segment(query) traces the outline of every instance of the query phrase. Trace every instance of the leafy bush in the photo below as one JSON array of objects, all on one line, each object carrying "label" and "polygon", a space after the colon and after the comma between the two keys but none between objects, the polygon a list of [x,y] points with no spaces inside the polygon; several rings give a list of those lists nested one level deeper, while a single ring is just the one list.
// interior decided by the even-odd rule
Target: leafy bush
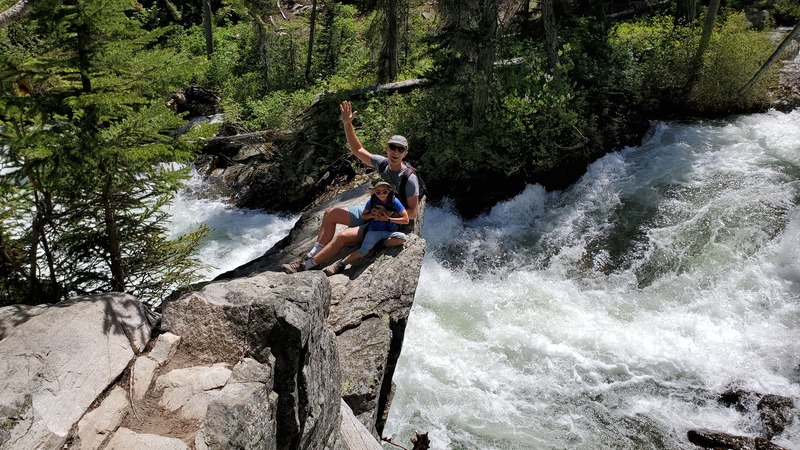
[{"label": "leafy bush", "polygon": [[246,105],[250,112],[251,118],[245,122],[246,126],[251,129],[288,130],[300,128],[302,124],[296,123],[301,113],[313,101],[314,92],[305,90],[296,91],[277,91],[267,94],[264,98],[255,100],[253,99],[247,100]]},{"label": "leafy bush", "polygon": [[792,26],[796,24],[800,21],[800,4],[798,4],[796,0],[777,0],[774,5],[773,14],[778,25],[787,26]]},{"label": "leafy bush", "polygon": [[613,31],[610,39],[621,75],[620,87],[630,93],[635,102],[645,110],[657,113],[675,108],[688,109],[700,114],[722,114],[732,111],[764,106],[768,103],[768,86],[776,80],[774,68],[743,96],[738,92],[756,72],[776,47],[769,40],[767,33],[751,30],[743,12],[728,14],[715,29],[696,76],[692,79],[692,61],[697,50],[701,26],[687,27],[673,25],[671,19],[664,17],[619,24]]},{"label": "leafy bush", "polygon": [[777,67],[771,67],[766,75],[761,77],[757,83],[746,92],[740,94],[740,91],[772,53],[775,49],[766,32],[758,32],[749,29],[749,25],[742,12],[727,17],[724,23],[715,30],[708,50],[704,55],[702,68],[688,100],[700,113],[725,113],[734,109],[749,109],[766,106],[769,102],[769,87],[777,81]]},{"label": "leafy bush", "polygon": [[[396,114],[399,131],[408,133],[412,150],[409,156],[420,160],[424,173],[432,179],[447,180],[448,185],[500,176],[501,179],[518,178],[532,179],[553,168],[564,159],[580,158],[585,150],[585,139],[580,131],[593,127],[590,116],[582,114],[584,101],[568,77],[571,66],[569,54],[562,54],[563,65],[559,69],[559,77],[547,74],[541,59],[532,51],[518,63],[512,63],[498,69],[494,88],[497,93],[485,117],[473,120],[467,81],[453,82],[409,95],[405,102],[399,103]],[[457,193],[441,192],[445,195]]]},{"label": "leafy bush", "polygon": [[[554,76],[546,72],[541,64],[524,65],[524,71],[518,71],[507,85],[501,100],[500,114],[493,118],[493,127],[502,131],[498,137],[504,151],[496,163],[502,166],[522,169],[528,177],[554,168],[563,157],[571,158],[576,155],[565,155],[568,149],[581,150],[586,142],[581,130],[590,126],[582,115],[583,103],[580,94],[571,83],[565,74]],[[562,65],[558,72],[566,72],[570,60],[562,53]]]},{"label": "leafy bush", "polygon": [[644,110],[655,111],[671,108],[677,92],[682,91],[687,84],[690,64],[699,40],[699,29],[674,25],[671,17],[656,17],[635,22],[618,24],[610,34],[609,40],[615,56],[614,63],[620,77],[619,89],[631,94],[632,99]]}]

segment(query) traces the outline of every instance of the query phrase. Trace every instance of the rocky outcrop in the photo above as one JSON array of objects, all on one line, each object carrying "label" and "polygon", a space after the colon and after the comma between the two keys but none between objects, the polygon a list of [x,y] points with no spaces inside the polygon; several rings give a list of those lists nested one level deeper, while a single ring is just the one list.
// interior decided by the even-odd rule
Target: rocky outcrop
[{"label": "rocky outcrop", "polygon": [[[264,423],[273,415],[277,421],[276,448],[332,448],[339,425],[340,371],[333,332],[324,324],[330,302],[330,289],[326,278],[321,272],[308,272],[292,276],[280,273],[266,273],[252,277],[211,284],[164,307],[163,329],[180,336],[182,359],[210,364],[233,364],[245,357],[255,359],[247,377],[238,377],[250,384],[233,387],[226,381],[224,390],[245,394],[245,399],[262,396],[264,401],[274,391],[274,411],[255,411]],[[229,410],[246,411],[253,402],[247,401],[237,406],[230,400],[223,402],[217,400],[214,404],[220,418],[225,419]],[[206,426],[201,440],[225,433]],[[252,408],[266,404],[270,402],[256,402]]]},{"label": "rocky outcrop", "polygon": [[694,444],[703,448],[722,449],[745,450],[786,450],[785,448],[771,443],[768,439],[760,437],[751,437],[737,436],[725,433],[710,430],[700,429],[690,430],[687,434],[689,441]]},{"label": "rocky outcrop", "polygon": [[[4,382],[0,387],[0,449],[34,448],[99,449],[142,448],[185,449],[245,448],[250,449],[380,449],[378,438],[385,422],[392,393],[392,379],[414,295],[424,252],[424,239],[412,234],[406,246],[379,250],[344,272],[328,279],[320,270],[288,275],[276,270],[283,263],[304,252],[313,240],[326,204],[305,214],[287,239],[261,258],[162,306],[161,323],[131,295],[115,294],[79,298],[56,305],[35,307],[17,306],[0,308],[0,373]],[[344,193],[330,202],[366,202],[366,189],[362,187]]]},{"label": "rocky outcrop", "polygon": [[[69,437],[72,429],[84,415],[86,411],[126,368],[131,360],[144,349],[151,336],[152,324],[143,306],[131,296],[120,294],[110,294],[92,297],[82,297],[54,306],[41,306],[29,308],[13,306],[0,309],[2,336],[0,343],[0,380],[0,424],[0,449],[45,448],[61,448]],[[118,400],[118,396],[109,395],[109,402]]]},{"label": "rocky outcrop", "polygon": [[780,111],[789,112],[800,107],[800,60],[795,59],[782,62],[778,86],[775,90],[775,108]]},{"label": "rocky outcrop", "polygon": [[[423,198],[420,215],[414,224],[415,231],[404,246],[379,250],[364,258],[343,273],[330,277],[331,295],[330,311],[327,322],[335,334],[342,372],[342,397],[358,418],[375,436],[380,435],[386,420],[393,390],[391,381],[401,350],[408,317],[413,301],[425,250],[425,241],[420,236],[425,207]],[[333,206],[363,204],[368,198],[367,185],[362,185],[340,194],[303,215],[288,236],[260,258],[219,276],[219,280],[246,277],[262,272],[279,271],[282,264],[300,257],[313,246],[325,209]],[[339,256],[355,249],[347,248]]]},{"label": "rocky outcrop", "polygon": [[216,136],[208,142],[194,164],[198,172],[204,176],[204,195],[220,196],[229,199],[239,207],[273,210],[301,210],[311,203],[320,189],[320,181],[314,161],[319,150],[313,143],[304,141],[303,137],[296,133],[261,132]]},{"label": "rocky outcrop", "polygon": [[219,113],[221,97],[218,93],[199,86],[190,86],[183,90],[174,92],[170,95],[170,99],[167,102],[167,107],[176,113],[186,113],[187,117],[192,118],[202,116],[209,116]]}]

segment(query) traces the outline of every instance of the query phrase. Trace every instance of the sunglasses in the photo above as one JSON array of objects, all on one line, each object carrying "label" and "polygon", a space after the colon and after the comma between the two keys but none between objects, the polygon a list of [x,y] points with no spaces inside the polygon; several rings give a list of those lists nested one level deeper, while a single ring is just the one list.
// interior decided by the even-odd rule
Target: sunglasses
[{"label": "sunglasses", "polygon": [[386,195],[390,193],[390,191],[388,190],[378,190],[373,192],[376,194],[379,195]]},{"label": "sunglasses", "polygon": [[389,143],[388,146],[389,149],[399,152],[401,152],[401,153],[406,151],[406,149],[404,146],[398,145],[391,143]]}]

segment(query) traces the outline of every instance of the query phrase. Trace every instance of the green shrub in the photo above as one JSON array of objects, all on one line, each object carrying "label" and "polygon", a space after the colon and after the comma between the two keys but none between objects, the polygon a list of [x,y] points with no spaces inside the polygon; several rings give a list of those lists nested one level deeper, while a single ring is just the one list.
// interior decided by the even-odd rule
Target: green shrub
[{"label": "green shrub", "polygon": [[[468,79],[439,85],[407,95],[394,112],[398,130],[409,138],[411,149],[409,157],[419,162],[425,175],[432,180],[447,180],[450,185],[498,176],[531,179],[551,169],[564,160],[580,158],[586,150],[584,137],[581,131],[593,127],[590,116],[583,114],[584,101],[568,76],[572,68],[568,54],[562,54],[563,65],[559,68],[560,76],[555,77],[547,74],[540,58],[532,51],[518,63],[498,68],[494,88],[496,93],[486,115],[475,122],[472,117],[470,83]],[[463,72],[459,76],[468,78]]]},{"label": "green shrub", "polygon": [[773,13],[776,23],[783,26],[792,26],[796,24],[800,21],[800,4],[795,0],[777,0],[774,6]]},{"label": "green shrub", "polygon": [[702,67],[688,99],[696,110],[703,113],[725,113],[732,110],[749,109],[768,106],[769,102],[769,88],[777,81],[777,66],[772,66],[766,75],[761,77],[757,83],[746,92],[740,94],[740,91],[772,53],[776,47],[770,40],[767,32],[752,31],[743,13],[736,13],[727,17],[724,23],[715,30],[707,51],[704,55]]},{"label": "green shrub", "polygon": [[739,91],[755,73],[776,47],[768,39],[767,33],[751,30],[742,12],[727,15],[714,29],[709,47],[703,56],[701,67],[695,78],[689,79],[692,72],[691,63],[697,50],[701,29],[700,25],[692,27],[675,26],[670,18],[664,17],[619,24],[614,29],[609,40],[616,56],[616,66],[620,68],[620,86],[643,110],[657,113],[676,107],[702,114],[722,114],[766,105],[768,101],[768,86],[776,80],[774,68],[744,95],[739,95]]},{"label": "green shrub", "polygon": [[251,118],[245,121],[246,126],[251,129],[286,130],[298,129],[303,125],[297,122],[302,112],[311,102],[315,94],[311,91],[299,90],[297,91],[277,91],[267,94],[264,98],[247,100],[246,104],[250,114]]},{"label": "green shrub", "polygon": [[614,53],[614,65],[620,76],[619,88],[629,94],[636,104],[644,110],[655,111],[671,107],[677,93],[681,92],[687,84],[690,63],[698,44],[700,30],[696,28],[675,26],[671,17],[655,17],[634,22],[618,24],[610,33],[609,41]]}]

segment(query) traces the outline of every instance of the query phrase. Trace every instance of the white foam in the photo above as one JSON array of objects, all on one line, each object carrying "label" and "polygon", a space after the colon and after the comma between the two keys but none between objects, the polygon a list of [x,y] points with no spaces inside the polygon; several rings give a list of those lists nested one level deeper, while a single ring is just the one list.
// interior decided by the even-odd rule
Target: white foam
[{"label": "white foam", "polygon": [[[583,178],[566,192],[549,193],[532,185],[514,199],[498,204],[487,215],[465,222],[448,208],[427,207],[424,233],[428,248],[396,378],[398,387],[385,433],[403,443],[417,431],[429,431],[433,448],[529,449],[550,448],[683,448],[689,445],[685,433],[692,428],[709,428],[739,434],[757,434],[756,420],[717,403],[716,396],[730,384],[762,392],[800,398],[797,367],[800,362],[800,215],[797,204],[800,170],[800,113],[783,114],[771,112],[720,123],[680,124],[657,123],[643,146],[611,154],[594,163]],[[799,426],[793,425],[779,438],[781,442],[800,442]]]},{"label": "white foam", "polygon": [[[276,243],[288,234],[299,216],[297,215],[269,213],[262,211],[236,208],[221,199],[198,198],[183,192],[177,196],[167,208],[172,216],[168,229],[170,238],[198,229],[202,225],[207,225],[210,230],[208,237],[202,242],[198,251],[199,259],[210,266],[203,275],[210,278],[240,266],[262,255]],[[189,182],[189,188],[202,181],[196,174]]]}]

